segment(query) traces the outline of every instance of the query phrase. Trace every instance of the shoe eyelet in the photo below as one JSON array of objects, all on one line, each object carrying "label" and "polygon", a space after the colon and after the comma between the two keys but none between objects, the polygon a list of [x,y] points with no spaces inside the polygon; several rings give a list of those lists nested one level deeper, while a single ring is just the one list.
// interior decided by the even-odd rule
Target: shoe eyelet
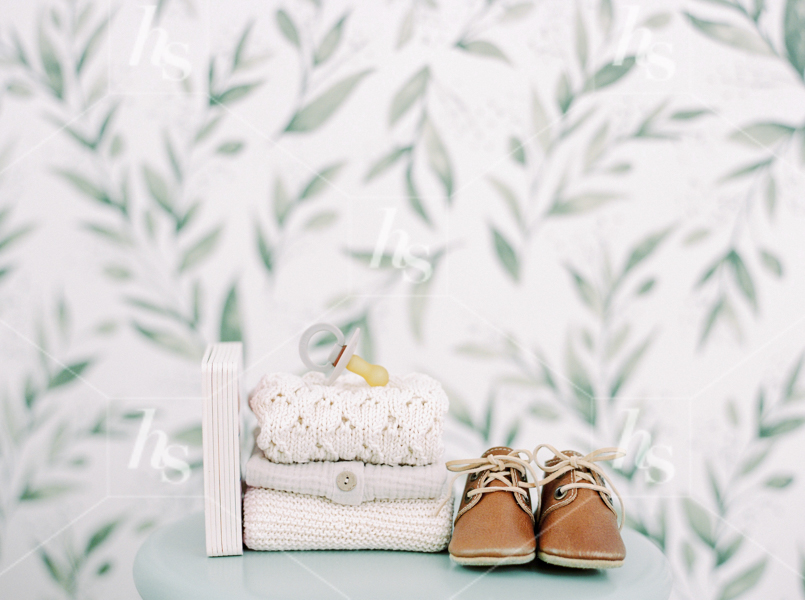
[{"label": "shoe eyelet", "polygon": [[474,481],[477,480],[479,474],[477,473],[479,472],[474,472],[469,475],[469,479],[470,481]]},{"label": "shoe eyelet", "polygon": [[563,491],[562,486],[557,486],[557,487],[554,492],[553,495],[556,500],[562,500],[567,496],[568,492],[568,490],[564,490]]},{"label": "shoe eyelet", "polygon": [[472,497],[468,492],[465,496],[465,503],[468,503],[472,501]]}]

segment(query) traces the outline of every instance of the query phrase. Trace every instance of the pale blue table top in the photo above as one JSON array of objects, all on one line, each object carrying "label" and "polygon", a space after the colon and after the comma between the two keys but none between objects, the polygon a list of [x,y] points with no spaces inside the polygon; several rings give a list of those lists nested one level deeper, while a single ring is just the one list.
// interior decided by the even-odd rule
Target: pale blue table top
[{"label": "pale blue table top", "polygon": [[623,536],[627,549],[627,558],[622,568],[604,571],[573,570],[550,566],[536,561],[528,565],[502,567],[492,570],[480,567],[468,568],[453,564],[446,553],[434,554],[375,551],[247,552],[242,556],[210,558],[205,555],[204,516],[198,513],[158,529],[149,536],[136,556],[133,573],[136,586],[143,600],[254,600],[258,599],[309,600],[331,598],[358,600],[438,598],[460,600],[519,599],[606,600],[667,600],[673,586],[666,558],[652,542],[632,530],[624,530]]}]

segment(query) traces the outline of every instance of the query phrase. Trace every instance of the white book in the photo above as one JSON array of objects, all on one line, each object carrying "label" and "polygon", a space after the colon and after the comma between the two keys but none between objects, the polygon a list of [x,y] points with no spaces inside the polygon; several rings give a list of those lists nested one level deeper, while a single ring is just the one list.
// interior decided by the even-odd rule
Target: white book
[{"label": "white book", "polygon": [[225,555],[226,551],[225,542],[225,517],[223,513],[223,495],[224,479],[222,475],[222,464],[224,460],[225,442],[222,438],[221,430],[222,412],[222,402],[221,393],[223,369],[223,348],[218,347],[215,352],[213,360],[213,394],[212,398],[213,412],[212,430],[213,434],[213,445],[214,493],[213,500],[215,508],[214,514],[216,521],[215,533],[217,541],[217,549],[218,555]]},{"label": "white book", "polygon": [[209,413],[211,409],[209,400],[212,388],[210,362],[213,349],[213,345],[208,345],[201,364],[202,370],[202,438],[203,460],[202,467],[204,486],[204,501],[206,552],[208,556],[212,556],[215,552],[211,533],[213,529],[212,520],[212,511],[209,505],[212,486],[212,461],[209,454],[209,450],[211,446],[211,429],[209,423]]},{"label": "white book", "polygon": [[240,411],[241,393],[240,376],[242,360],[242,344],[238,342],[228,342],[209,345],[202,361],[203,416],[202,420],[204,476],[206,547],[208,556],[240,555],[243,551],[242,534],[240,455]]},{"label": "white book", "polygon": [[216,362],[216,371],[218,378],[216,405],[218,422],[216,426],[218,447],[218,494],[221,542],[221,555],[228,555],[231,551],[230,532],[226,522],[230,515],[228,496],[228,487],[226,483],[230,477],[229,470],[229,428],[227,416],[227,405],[229,401],[228,392],[228,370],[229,348],[222,346]]},{"label": "white book", "polygon": [[238,343],[232,346],[232,359],[230,369],[231,373],[230,382],[230,391],[232,399],[229,405],[230,415],[230,429],[232,449],[231,458],[232,479],[233,484],[230,488],[230,496],[233,502],[232,511],[233,524],[230,529],[233,533],[233,552],[238,555],[243,554],[242,515],[242,490],[241,463],[241,400],[243,396],[241,387],[242,383],[240,375],[243,371],[243,357],[242,344]]},{"label": "white book", "polygon": [[211,538],[212,556],[219,556],[223,554],[221,537],[220,498],[219,455],[219,441],[218,424],[220,420],[218,416],[218,394],[220,366],[219,359],[221,347],[213,346],[208,367],[210,371],[211,384],[209,396],[204,400],[209,406],[207,426],[209,430],[209,446],[208,450],[209,460],[209,466],[204,470],[208,470],[210,477],[209,495],[205,503],[208,508],[210,516],[210,528],[207,532],[207,536]]},{"label": "white book", "polygon": [[233,432],[233,425],[235,421],[233,414],[233,408],[237,400],[237,395],[234,389],[234,380],[237,376],[235,362],[235,353],[233,345],[226,345],[222,362],[222,399],[221,403],[222,415],[222,424],[223,454],[221,479],[223,483],[222,487],[223,521],[227,526],[223,527],[222,531],[225,536],[224,552],[228,555],[236,554],[236,535],[234,531],[234,525],[228,525],[235,522],[235,497],[234,486],[225,484],[235,479],[235,467],[234,463],[235,453],[233,446],[237,437],[237,432]]}]

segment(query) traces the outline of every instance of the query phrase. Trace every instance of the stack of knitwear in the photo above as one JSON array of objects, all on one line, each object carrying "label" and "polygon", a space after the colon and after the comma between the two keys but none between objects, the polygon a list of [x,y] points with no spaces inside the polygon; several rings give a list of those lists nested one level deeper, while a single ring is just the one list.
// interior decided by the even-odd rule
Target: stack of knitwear
[{"label": "stack of knitwear", "polygon": [[439,383],[427,375],[413,374],[403,377],[392,377],[386,386],[370,387],[362,378],[347,372],[328,387],[322,374],[313,371],[301,377],[283,373],[266,376],[249,396],[249,405],[260,423],[254,451],[245,468],[246,492],[244,498],[244,544],[254,550],[299,550],[364,549],[439,552],[447,546],[451,535],[453,503],[442,458],[442,430],[449,402]]}]

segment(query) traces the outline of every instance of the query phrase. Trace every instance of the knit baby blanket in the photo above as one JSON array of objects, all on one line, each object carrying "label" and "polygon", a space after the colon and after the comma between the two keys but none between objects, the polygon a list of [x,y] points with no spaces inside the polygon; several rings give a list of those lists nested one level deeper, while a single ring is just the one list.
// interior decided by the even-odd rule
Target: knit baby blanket
[{"label": "knit baby blanket", "polygon": [[288,550],[392,550],[426,552],[437,552],[446,548],[451,536],[453,501],[448,501],[436,512],[444,498],[436,499],[378,500],[351,506],[334,503],[322,497],[258,488],[248,487],[244,496],[243,507],[244,545],[253,550],[283,551]]},{"label": "knit baby blanket", "polygon": [[377,499],[396,500],[400,499],[435,498],[442,496],[446,488],[447,470],[441,461],[425,466],[399,466],[366,464],[358,461],[312,462],[301,464],[289,464],[273,463],[267,459],[255,444],[254,452],[246,464],[244,476],[247,485],[256,487],[324,497],[338,504],[353,505]]},{"label": "knit baby blanket", "polygon": [[311,461],[358,461],[375,464],[426,466],[438,460],[443,452],[442,436],[444,417],[448,409],[448,399],[440,384],[428,375],[412,374],[402,377],[392,376],[387,386],[371,387],[360,376],[345,372],[333,385],[328,386],[322,373],[310,372],[301,377],[285,373],[277,373],[265,376],[250,394],[249,404],[260,424],[260,433],[256,441],[268,459],[275,463],[305,463]]}]

